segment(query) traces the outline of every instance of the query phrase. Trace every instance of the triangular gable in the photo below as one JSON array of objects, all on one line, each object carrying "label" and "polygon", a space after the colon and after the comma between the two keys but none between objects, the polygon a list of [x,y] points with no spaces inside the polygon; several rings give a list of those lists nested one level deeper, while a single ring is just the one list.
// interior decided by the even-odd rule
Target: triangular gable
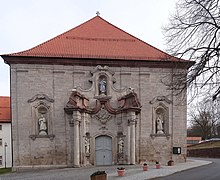
[{"label": "triangular gable", "polygon": [[5,55],[2,56],[17,57],[38,57],[61,58],[100,59],[128,60],[161,61],[177,61],[186,62],[186,61],[177,59],[154,47],[131,35],[111,24],[99,16],[96,16],[88,21],[66,32],[31,49],[17,53]]}]

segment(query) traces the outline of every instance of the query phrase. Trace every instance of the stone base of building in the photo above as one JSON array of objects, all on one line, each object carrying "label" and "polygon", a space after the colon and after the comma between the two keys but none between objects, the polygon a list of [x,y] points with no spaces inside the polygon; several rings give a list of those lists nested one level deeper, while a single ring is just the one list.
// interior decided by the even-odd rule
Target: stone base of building
[{"label": "stone base of building", "polygon": [[64,165],[36,165],[32,166],[13,166],[12,169],[13,172],[21,172],[33,170],[44,170],[49,169],[47,170],[51,169],[66,168],[70,168],[70,166]]}]

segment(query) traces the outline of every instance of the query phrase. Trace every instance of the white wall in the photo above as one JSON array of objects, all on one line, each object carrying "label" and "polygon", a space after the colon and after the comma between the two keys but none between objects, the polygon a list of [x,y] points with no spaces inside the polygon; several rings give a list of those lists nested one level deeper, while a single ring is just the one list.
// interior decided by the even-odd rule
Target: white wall
[{"label": "white wall", "polygon": [[[0,156],[2,156],[2,165],[0,165],[0,168],[5,168],[5,166],[6,164],[6,167],[12,167],[12,157],[11,140],[11,123],[0,123],[1,126],[2,124],[2,130],[0,130],[0,137],[2,140],[2,145],[0,147]],[[7,147],[5,147],[5,143],[7,143]],[[6,159],[6,163],[5,163],[5,159]],[[6,157],[5,156],[6,154]]]}]

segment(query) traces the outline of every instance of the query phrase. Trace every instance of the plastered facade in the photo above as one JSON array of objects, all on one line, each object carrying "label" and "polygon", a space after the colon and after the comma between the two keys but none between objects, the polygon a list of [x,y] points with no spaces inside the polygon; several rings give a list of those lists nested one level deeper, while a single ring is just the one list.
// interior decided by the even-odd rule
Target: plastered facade
[{"label": "plastered facade", "polygon": [[[97,66],[59,65],[21,64],[11,64],[11,81],[12,129],[13,155],[13,168],[45,167],[75,167],[93,165],[97,165],[101,161],[97,158],[99,152],[96,143],[97,137],[110,138],[110,164],[138,164],[147,161],[159,161],[163,164],[172,159],[176,162],[184,162],[186,157],[186,107],[185,102],[179,102],[172,92],[160,81],[166,79],[168,82],[172,80],[172,68],[140,67]],[[157,118],[160,113],[162,114],[162,133],[158,133]],[[41,113],[46,120],[45,129],[40,130],[39,119]],[[99,84],[102,78],[106,80],[105,90],[101,93]],[[181,154],[173,154],[173,147],[181,147]],[[105,162],[109,163],[109,159]]]}]

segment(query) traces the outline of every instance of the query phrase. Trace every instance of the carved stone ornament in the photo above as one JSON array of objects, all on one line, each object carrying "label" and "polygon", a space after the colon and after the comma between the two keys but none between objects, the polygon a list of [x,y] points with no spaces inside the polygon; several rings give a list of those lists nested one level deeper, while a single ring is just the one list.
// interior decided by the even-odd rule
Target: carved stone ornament
[{"label": "carved stone ornament", "polygon": [[102,107],[102,108],[99,112],[99,113],[95,115],[95,118],[99,121],[101,121],[99,122],[103,125],[107,125],[106,124],[110,119],[111,121],[112,116]]},{"label": "carved stone ornament", "polygon": [[114,72],[110,70],[111,69],[107,66],[101,67],[103,66],[100,65],[96,66],[96,68],[92,71],[90,72],[92,75],[97,72],[103,71],[107,71],[112,75],[114,75]]},{"label": "carved stone ornament", "polygon": [[40,114],[38,121],[39,125],[39,135],[47,135],[47,121],[45,117],[44,118],[44,114]]},{"label": "carved stone ornament", "polygon": [[71,114],[72,114],[74,109],[83,110],[87,110],[89,99],[84,96],[84,95],[79,93],[78,91],[74,90],[73,90],[69,98],[69,101],[67,103],[65,108],[64,109],[66,113]]},{"label": "carved stone ornament", "polygon": [[101,76],[99,80],[99,94],[102,95],[106,95],[107,91],[107,81],[105,76]]},{"label": "carved stone ornament", "polygon": [[121,136],[118,140],[118,153],[121,154],[124,152],[124,141],[122,137]]},{"label": "carved stone ornament", "polygon": [[133,118],[128,120],[128,125],[132,125],[135,124],[135,126],[137,122],[136,118]]},{"label": "carved stone ornament", "polygon": [[164,129],[163,126],[164,122],[163,117],[161,113],[159,113],[157,114],[156,123],[156,130],[157,134],[164,134],[164,130],[163,132]]},{"label": "carved stone ornament", "polygon": [[91,137],[87,136],[85,138],[85,150],[86,156],[89,156],[90,152],[90,138]]},{"label": "carved stone ornament", "polygon": [[148,103],[153,104],[157,101],[164,101],[169,104],[170,104],[173,102],[170,100],[165,96],[158,96],[154,98]]},{"label": "carved stone ornament", "polygon": [[47,96],[48,95],[42,94],[38,94],[36,95],[27,101],[29,102],[27,103],[31,103],[37,100],[45,100],[52,103],[55,101]]},{"label": "carved stone ornament", "polygon": [[129,93],[119,98],[118,101],[120,105],[119,107],[122,109],[136,109],[136,111],[140,111],[141,107],[141,105],[138,98],[136,93],[134,93],[132,89],[127,91]]},{"label": "carved stone ornament", "polygon": [[52,141],[55,137],[55,135],[30,135],[29,137],[33,140],[35,140],[37,138],[48,138]]}]

